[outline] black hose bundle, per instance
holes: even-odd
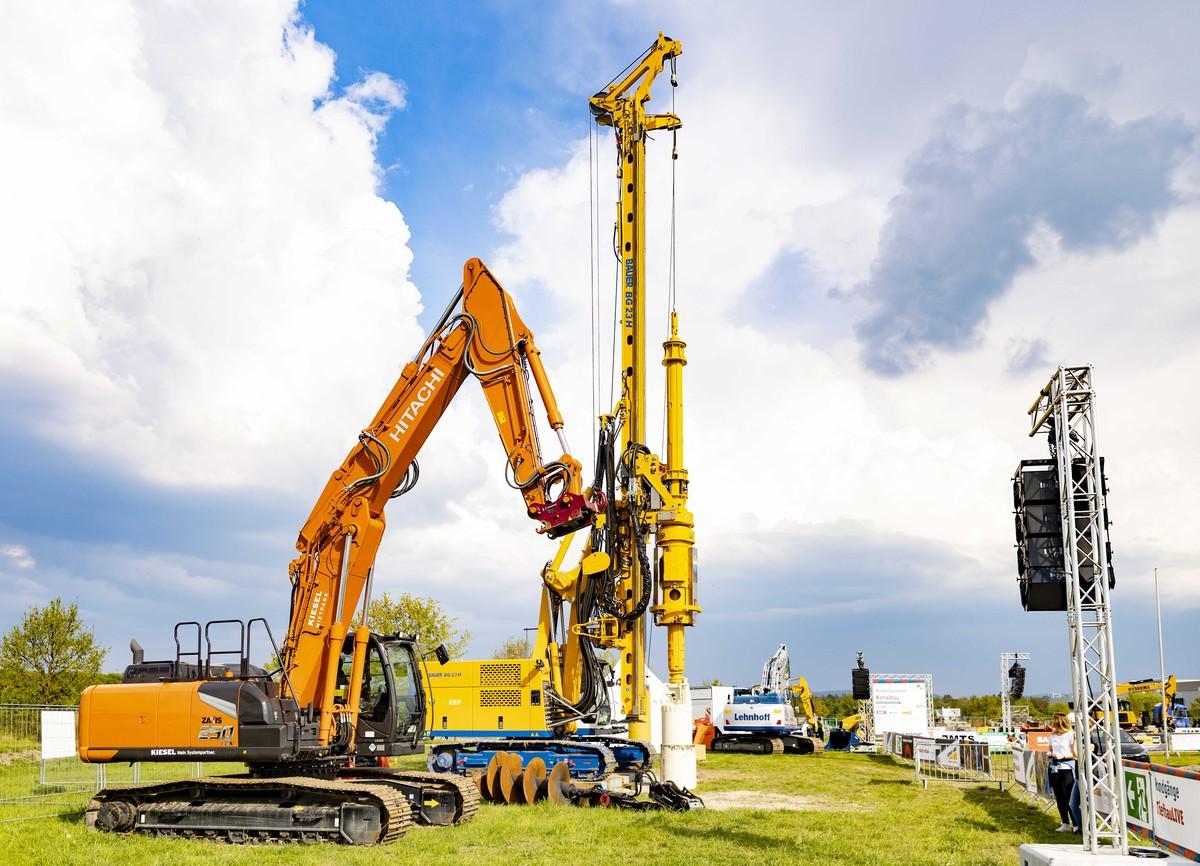
[[[593,490],[603,490],[606,500],[606,517],[603,528],[593,528],[591,546],[592,551],[601,551],[609,555],[609,568],[593,577],[604,589],[598,600],[599,609],[625,623],[632,622],[644,615],[653,592],[652,574],[648,552],[640,537],[641,513],[633,509],[631,497],[626,497],[629,524],[627,534],[636,557],[633,566],[639,575],[641,591],[638,600],[631,609],[626,610],[622,600],[617,597],[618,577],[627,554],[623,554],[618,544],[616,497],[618,474],[615,456],[614,439],[616,431],[612,421],[601,427],[597,449],[596,469]],[[628,448],[621,458],[620,479],[622,486],[628,485],[633,476],[633,462],[639,453],[649,453],[646,446],[634,443]]]

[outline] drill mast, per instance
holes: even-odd
[[[645,142],[649,131],[678,129],[682,122],[674,113],[652,114],[645,110],[654,80],[669,62],[672,86],[676,85],[675,58],[683,52],[681,44],[660,34],[652,46],[619,77],[590,99],[590,109],[598,124],[613,127],[618,159],[616,175],[619,183],[615,238],[620,271],[620,398],[611,415],[601,417],[601,423],[619,427],[620,492],[615,504],[617,543],[617,597],[628,616],[620,620],[615,638],[604,642],[618,648],[621,655],[623,707],[631,739],[650,740],[649,703],[645,682],[646,620],[633,612],[651,610],[656,624],[667,627],[669,683],[677,689],[684,688],[685,627],[692,625],[699,608],[694,604],[693,555],[693,518],[687,507],[687,474],[683,467],[682,368],[686,363],[685,343],[679,338],[677,316],[672,310],[670,338],[663,344],[667,381],[667,462],[665,466],[646,444],[646,367]],[[652,536],[659,555],[653,585],[650,560],[644,552]]]

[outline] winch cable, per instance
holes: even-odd
[[[678,158],[677,129],[672,129],[671,178],[669,240],[666,323],[668,335],[671,333],[672,315],[676,309],[676,286],[677,282],[676,265],[676,166]],[[676,115],[675,96],[677,87],[676,58],[671,57],[671,114]],[[666,403],[667,399],[664,389],[662,432],[662,442],[660,453],[666,453],[667,408]]]
[[[590,324],[589,335],[590,339],[592,432],[591,443],[592,457],[594,461],[599,409],[598,350],[598,265],[596,249],[598,244],[598,234],[596,205],[595,150],[596,146],[595,127],[597,127],[590,115],[588,121],[588,152],[589,160],[588,183],[589,207],[589,304]]]

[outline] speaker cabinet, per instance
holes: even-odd
[[[871,698],[869,669],[861,668],[856,668],[852,670],[852,697],[856,700],[868,700]]]

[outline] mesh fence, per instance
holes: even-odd
[[[77,706],[0,705],[0,822],[4,822],[82,812],[94,792],[109,785],[145,781],[165,781],[208,774],[239,772],[243,770],[242,764],[163,763],[145,764],[84,764],[77,756],[42,758],[42,711],[68,712],[77,715]]]

